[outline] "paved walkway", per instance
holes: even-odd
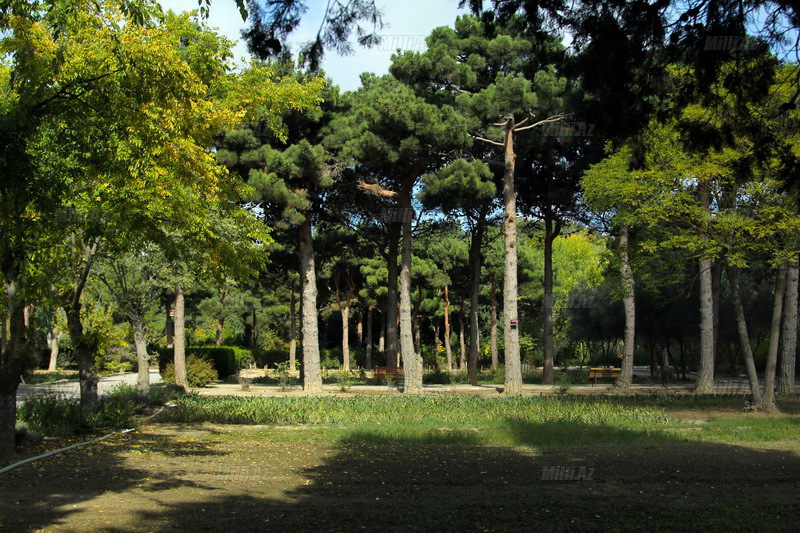
[[[20,384],[17,394],[17,402],[22,401],[28,397],[44,394],[57,394],[69,397],[80,397],[79,384],[77,380],[61,380],[53,382],[38,384]],[[121,384],[131,385],[136,386],[138,377],[136,373],[122,373],[102,377],[98,383],[98,391],[100,395],[106,394]],[[161,376],[157,370],[150,370],[150,384],[161,383]]]

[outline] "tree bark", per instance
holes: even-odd
[[[385,346],[386,362],[387,366],[398,366],[399,339],[398,324],[398,261],[399,241],[402,230],[402,225],[398,223],[392,223],[389,228],[389,238],[387,256],[387,297],[385,319]]]
[[[552,263],[553,243],[559,232],[559,229],[553,230],[553,221],[550,213],[546,212],[545,219],[544,262],[544,302],[543,309],[544,313],[543,336],[543,351],[544,355],[542,384],[552,384],[554,380],[554,348],[553,315],[554,298],[553,295],[553,267]]]
[[[784,305],[784,312],[781,350],[781,370],[778,388],[779,392],[788,394],[794,392],[795,386],[795,380],[797,337],[798,305],[798,281],[800,274],[797,257],[787,264],[787,281]]]
[[[26,330],[24,326],[24,305],[17,293],[16,273],[5,272],[6,281],[5,290],[8,322],[8,336],[0,354],[0,457],[9,457],[15,453],[16,403],[16,396],[18,387],[25,368],[27,348]]]
[[[166,348],[174,348],[174,316],[173,312],[174,296],[170,294],[166,298],[165,308],[166,318],[165,332],[166,340]]]
[[[317,292],[312,230],[310,221],[306,218],[299,228],[299,238],[302,310],[303,387],[305,392],[309,394],[317,394],[322,392],[322,378],[320,362],[317,304]]]
[[[174,367],[176,384],[186,387],[188,386],[187,379],[186,363],[185,342],[185,310],[184,293],[181,286],[177,285],[175,290],[174,311],[174,336],[173,340],[174,354]]]
[[[696,394],[709,394],[713,392],[714,372],[714,317],[712,264],[710,258],[703,257],[699,262],[700,290],[700,313],[701,317],[700,330],[700,359],[697,380],[695,390]],[[706,182],[701,182],[699,189],[702,207],[709,214],[710,198]]]
[[[452,348],[450,342],[451,329],[450,316],[449,286],[445,284],[444,291],[445,302],[444,315],[444,342],[447,366],[448,373],[453,371],[453,365]]]
[[[138,316],[130,318],[133,331],[134,343],[137,355],[138,371],[137,382],[139,390],[147,391],[150,385],[149,376],[149,357],[147,351],[147,343],[143,326],[143,317]]]
[[[771,324],[769,345],[766,364],[764,374],[764,390],[762,395],[763,409],[770,411],[777,411],[777,407],[774,394],[777,358],[780,339],[782,312],[783,308],[787,274],[787,266],[785,262],[779,267],[776,277],[772,317]]]
[[[59,352],[59,346],[58,342],[59,338],[59,334],[56,332],[55,328],[50,328],[50,330],[48,333],[48,342],[50,349],[50,356],[48,370],[50,372],[55,372],[57,369],[58,358]]]
[[[485,222],[485,211],[482,211],[476,222],[471,237],[469,262],[470,276],[469,288],[470,292],[470,312],[469,316],[470,330],[470,340],[468,358],[468,379],[470,384],[477,386],[477,376],[479,349],[479,297],[481,278],[481,252]]]
[[[217,319],[216,327],[216,331],[215,346],[218,347],[222,346],[222,339],[223,335],[224,323],[225,319],[221,317]]]
[[[496,290],[497,286],[496,279],[496,274],[493,272],[491,276],[491,312],[490,335],[491,363],[493,370],[499,367],[499,360],[497,340],[497,295]]]
[[[620,239],[621,275],[624,294],[623,299],[623,304],[625,315],[625,321],[623,357],[620,375],[615,384],[619,388],[627,388],[632,384],[636,326],[635,321],[635,282],[630,264],[629,249],[629,230],[627,226],[622,226],[620,230]]]
[[[373,346],[372,342],[373,336],[372,332],[373,322],[373,313],[374,307],[370,304],[367,311],[367,325],[366,329],[365,352],[365,366],[367,370],[372,370],[373,365],[372,360],[372,352]]]
[[[422,378],[423,371],[421,358],[415,353],[413,341],[411,306],[412,231],[411,202],[412,184],[407,184],[403,188],[400,197],[400,204],[403,209],[402,255],[401,259],[400,280],[401,285],[400,296],[400,344],[404,376],[404,391],[408,394],[418,394],[422,392]]]
[[[297,325],[296,302],[296,294],[293,284],[290,290],[290,335],[289,358],[290,371],[294,371],[296,368],[297,336]]]
[[[342,319],[342,342],[343,364],[343,370],[350,372],[349,332],[350,297],[348,297],[342,308],[340,306]]]
[[[504,168],[503,185],[504,207],[504,317],[505,371],[505,385],[504,392],[508,395],[519,395],[522,390],[522,383],[517,304],[518,294],[517,265],[516,198],[515,185],[515,164],[516,156],[513,145],[513,134],[515,123],[513,118],[509,118],[504,127]]]
[[[464,298],[462,297],[460,301],[458,316],[459,330],[459,337],[460,359],[459,357],[460,367],[462,370],[467,367],[466,358],[465,326],[464,313]]]
[[[741,291],[736,267],[730,266],[727,269],[728,279],[731,291],[731,296],[743,357],[749,380],[751,393],[751,402],[754,407],[760,409],[762,405],[762,397],[752,349],[750,342],[744,310],[741,298]]]
[[[381,321],[379,337],[378,346],[378,350],[380,354],[385,354],[385,336],[387,325],[386,313],[381,311]]]

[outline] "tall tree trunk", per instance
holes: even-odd
[[[552,217],[550,213],[546,212],[545,219],[544,262],[544,302],[543,309],[544,313],[543,336],[543,346],[544,358],[542,384],[552,384],[554,380],[554,348],[553,313],[554,300],[553,295],[553,268],[552,263],[553,243],[561,229],[554,230]]]
[[[491,363],[493,370],[499,367],[499,360],[497,340],[497,295],[496,290],[497,286],[496,279],[496,274],[493,272],[491,276],[491,311],[490,334]]]
[[[147,391],[150,385],[149,374],[149,358],[147,350],[147,343],[143,326],[143,317],[139,316],[130,316],[131,324],[133,331],[134,344],[136,349],[138,368],[137,382],[139,390]]]
[[[713,297],[711,263],[710,259],[704,258],[700,260],[700,312],[701,316],[700,331],[700,361],[695,392],[699,394],[709,394],[713,392],[714,366]]]
[[[389,230],[389,237],[387,255],[387,297],[385,313],[385,346],[386,362],[387,366],[398,366],[399,341],[398,320],[398,279],[399,275],[398,268],[399,242],[403,227],[399,222],[390,223]]]
[[[404,376],[404,391],[409,394],[417,394],[422,392],[422,378],[423,371],[421,358],[414,352],[411,309],[412,230],[411,203],[412,183],[408,183],[403,187],[400,197],[400,204],[403,209],[402,253],[400,275],[401,288],[400,293],[400,344]]]
[[[290,292],[290,335],[289,358],[290,371],[294,371],[296,368],[297,338],[297,322],[296,299],[296,295],[293,283]]]
[[[718,349],[719,325],[719,311],[721,296],[721,286],[723,266],[722,261],[717,261],[712,266],[712,273],[713,321],[713,352],[715,360],[712,366],[715,367],[716,355]]]
[[[379,337],[378,348],[379,353],[385,354],[385,348],[386,342],[385,343],[386,336],[387,322],[386,313],[381,311],[381,321]]]
[[[699,394],[708,394],[713,392],[714,372],[714,317],[712,264],[710,258],[704,257],[699,261],[700,291],[700,313],[701,317],[700,330],[700,361],[695,391]],[[710,197],[707,183],[701,182],[699,188],[701,203],[705,213],[710,213]]]
[[[772,318],[771,322],[769,346],[764,374],[764,390],[762,395],[763,409],[770,411],[777,411],[774,392],[777,360],[780,337],[782,313],[786,286],[787,270],[787,264],[783,263],[779,268],[776,277]]]
[[[798,303],[798,283],[800,276],[797,258],[787,263],[787,281],[784,305],[784,312],[781,350],[781,370],[778,388],[779,392],[788,394],[794,392],[795,384],[795,374],[797,339]]]
[[[216,330],[215,346],[218,347],[222,346],[222,342],[225,317],[221,317],[217,319]]]
[[[450,342],[451,329],[450,316],[450,311],[449,286],[445,284],[444,291],[445,302],[444,315],[444,342],[447,366],[448,373],[453,371],[453,365],[452,348]]]
[[[623,357],[620,374],[615,385],[623,389],[629,387],[632,383],[635,346],[636,320],[635,309],[635,282],[630,264],[629,247],[629,230],[628,226],[621,226],[620,231],[620,241],[621,275],[623,287],[623,303],[625,318]]]
[[[0,354],[0,457],[9,457],[15,453],[16,402],[16,395],[25,366],[27,349],[26,329],[24,325],[24,305],[17,292],[16,272],[5,272],[6,283],[5,287],[6,305],[6,315],[8,319],[8,336]]]
[[[759,380],[754,362],[754,358],[748,332],[744,310],[741,298],[741,291],[736,267],[728,266],[727,271],[729,284],[731,291],[731,296],[743,357],[749,380],[751,393],[751,402],[754,407],[759,409],[763,406]]]
[[[81,407],[86,414],[95,411],[98,401],[98,377],[96,373],[94,357],[95,351],[85,336],[81,316],[81,303],[77,301],[65,306],[71,343],[78,364],[79,372]]]
[[[312,230],[310,222],[307,217],[299,227],[300,270],[302,298],[302,312],[303,386],[306,393],[317,394],[322,392],[322,378],[320,362],[317,304],[317,291]]]
[[[414,341],[415,352],[421,359],[422,355],[421,338],[420,315],[421,307],[423,299],[423,294],[422,285],[418,284],[418,296],[416,305],[414,310],[413,317]]]
[[[185,342],[185,308],[184,293],[181,286],[177,285],[175,290],[174,311],[174,337],[173,341],[174,351],[174,367],[176,384],[186,387],[188,386],[187,379],[186,363]]]
[[[174,312],[173,308],[174,302],[174,296],[170,294],[166,297],[165,307],[166,319],[165,331],[166,341],[166,348],[174,348]]]
[[[342,319],[342,342],[343,364],[343,370],[348,371],[350,370],[349,332],[350,297],[348,296],[342,308],[340,306]]]
[[[357,349],[363,350],[364,336],[364,317],[363,304],[357,306],[356,321],[356,337]]]
[[[372,359],[373,339],[373,335],[372,331],[373,327],[373,314],[374,306],[370,304],[367,311],[367,322],[365,346],[365,366],[367,370],[371,370],[373,366]]]
[[[513,145],[513,134],[515,123],[513,118],[509,118],[504,127],[504,169],[503,184],[504,206],[504,316],[505,372],[505,393],[509,395],[519,395],[522,390],[522,383],[517,304],[518,294],[517,267],[516,196],[515,187],[515,164],[516,156]]]
[[[469,317],[470,329],[470,339],[468,359],[468,378],[470,384],[477,385],[477,374],[479,350],[479,300],[481,265],[481,251],[483,239],[485,214],[482,210],[474,227],[471,238],[469,262],[470,276],[469,288],[470,292],[470,313]]]
[[[464,300],[463,296],[460,300],[459,310],[458,314],[459,330],[460,366],[462,370],[467,367],[466,358],[465,326],[464,313]]]
[[[55,372],[57,369],[59,350],[59,335],[54,328],[50,328],[50,330],[48,333],[48,344],[50,348],[50,354],[48,370],[50,372]]]

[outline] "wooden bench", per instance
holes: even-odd
[[[609,381],[614,381],[619,377],[621,370],[620,368],[591,368],[589,374],[589,379],[593,386],[598,380]]]
[[[395,381],[400,381],[404,380],[404,375],[402,367],[388,367],[376,366],[374,370],[374,376],[378,381],[384,380],[391,379]]]

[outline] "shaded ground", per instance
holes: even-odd
[[[445,431],[422,442],[389,439],[376,435],[345,436],[332,430],[295,427],[192,426],[153,424],[133,433],[68,452],[0,475],[0,529],[8,531],[470,531],[576,531],[599,530],[698,531],[796,531],[800,512],[800,445],[797,440],[731,445],[683,441],[680,431],[654,437],[651,444],[632,446],[601,444],[555,448],[546,444],[548,424],[507,426],[517,444],[511,447],[483,447],[474,433]],[[591,478],[563,481],[542,479],[544,468],[574,467],[575,476]],[[598,432],[598,442],[603,442],[601,434],[634,432],[574,424],[574,432]],[[687,416],[702,419],[707,413],[686,411]]]

